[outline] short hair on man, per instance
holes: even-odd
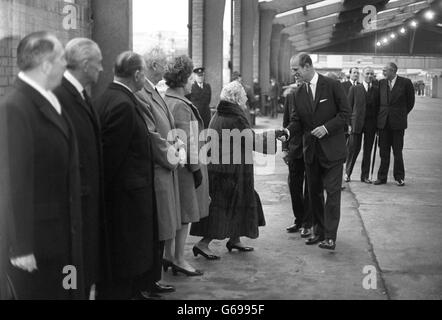
[[[117,57],[114,68],[114,73],[116,77],[123,78],[131,78],[137,71],[141,71],[144,66],[144,62],[142,56],[138,54],[131,51],[127,51],[122,53]]]
[[[391,62],[389,62],[388,64],[387,62],[387,66],[391,69],[393,70],[393,72],[397,73],[398,69],[398,67],[395,63]]]
[[[232,74],[232,81],[235,81],[242,77],[240,72],[236,71],[235,70]]]
[[[364,74],[368,71],[366,70],[370,70],[374,72],[374,69],[372,67],[368,66],[367,66],[363,68],[363,72]]]
[[[167,62],[167,56],[163,49],[159,47],[155,47],[143,55],[144,61],[145,59],[146,67],[149,69],[153,69],[154,64],[157,63],[162,64],[160,65],[165,66]]]
[[[67,64],[67,68],[71,70],[75,70],[79,68],[81,62],[88,59],[99,52],[100,52],[99,46],[93,40],[86,38],[74,38],[66,44],[65,52]]]
[[[21,71],[26,71],[31,70],[35,68],[40,65],[44,60],[49,58],[54,55],[55,46],[57,39],[55,35],[46,31],[38,31],[30,34],[24,37],[20,42],[17,49],[17,65]]]
[[[353,70],[355,69],[359,70],[359,68],[357,67],[352,67],[351,69],[350,67],[349,74],[352,74]]]
[[[298,59],[299,61],[299,65],[303,68],[308,64],[311,66],[313,66],[313,62],[310,55],[307,53],[303,52],[298,54],[297,55],[292,57],[291,61]]]

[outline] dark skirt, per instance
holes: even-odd
[[[259,235],[259,228],[266,225],[265,219],[260,198],[254,189],[254,173],[252,165],[235,165],[227,167],[223,165],[209,165],[209,174],[211,203],[208,217],[201,220],[200,222],[192,224],[190,234],[196,236],[219,240],[223,240],[228,238],[245,237],[256,239]]]

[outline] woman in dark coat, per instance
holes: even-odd
[[[234,249],[244,252],[253,251],[253,248],[244,246],[241,242],[240,237],[255,239],[259,236],[259,227],[265,226],[265,220],[260,199],[254,188],[254,176],[253,151],[270,154],[276,154],[276,147],[275,132],[268,132],[264,134],[255,134],[252,129],[245,113],[247,100],[246,93],[240,83],[234,81],[226,86],[221,93],[221,100],[216,113],[210,124],[209,128],[217,132],[219,137],[219,154],[223,155],[222,131],[226,129],[231,130],[237,129],[243,133],[248,132],[249,138],[243,139],[241,143],[229,141],[230,150],[223,151],[229,153],[230,163],[215,164],[214,158],[208,167],[209,171],[209,184],[211,203],[208,217],[192,225],[191,235],[204,237],[193,249],[195,256],[199,254],[210,260],[220,259],[210,251],[208,246],[213,239],[222,240],[229,238],[227,248],[230,252]],[[240,164],[233,164],[239,162],[233,162],[234,153],[240,151],[241,159]],[[247,144],[247,140],[253,143]],[[269,144],[267,149],[267,140]]]

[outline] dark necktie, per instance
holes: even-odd
[[[311,87],[310,88],[311,83],[309,81],[307,84],[307,92],[310,99],[310,101],[313,105],[314,102],[314,99]]]
[[[88,110],[93,116],[92,104],[89,97],[87,91],[86,93],[86,89],[85,91],[84,89],[82,93],[87,106],[88,106]]]

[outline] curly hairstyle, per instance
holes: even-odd
[[[243,86],[238,81],[234,81],[224,86],[220,95],[220,99],[224,101],[230,102],[241,106],[245,106],[247,102],[247,95],[245,91]]]
[[[168,61],[164,78],[166,81],[167,86],[173,89],[179,87],[183,87],[187,84],[188,80],[192,74],[194,67],[194,65],[192,61],[189,57],[185,55],[181,55]]]

